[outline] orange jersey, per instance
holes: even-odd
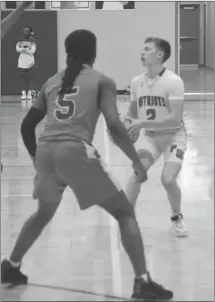
[[[109,83],[113,81],[99,72],[88,66],[85,66],[81,71],[74,84],[70,92],[65,94],[59,95],[58,93],[61,86],[64,73],[64,71],[56,74],[47,81],[43,86],[33,106],[43,111],[47,114],[47,123],[45,129],[41,135],[39,141],[61,141],[70,140],[76,138],[91,143],[94,135],[96,126],[100,113],[101,113],[99,105],[101,98],[108,98],[108,95],[110,86]],[[111,87],[115,87],[115,83],[111,86]]]

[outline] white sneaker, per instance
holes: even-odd
[[[21,102],[22,108],[26,108],[27,104],[26,100],[24,99],[25,100],[21,100]]]
[[[28,101],[32,101],[32,95],[31,91],[28,91],[27,97]]]
[[[32,105],[32,95],[31,91],[28,91],[27,98],[28,107],[31,107]]]
[[[187,237],[189,234],[188,230],[185,225],[184,223],[183,216],[184,215],[180,214],[175,221],[174,218],[172,218],[172,233],[177,237]]]
[[[27,97],[26,92],[24,91],[22,91],[21,101],[25,101]]]
[[[28,106],[29,109],[33,104],[32,100],[28,100],[27,104]]]

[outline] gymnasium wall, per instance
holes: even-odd
[[[214,69],[214,64],[215,58],[214,51],[214,41],[215,29],[214,31],[215,25],[214,19],[215,15],[215,6],[214,2],[206,2],[206,65]]]
[[[57,11],[26,11],[18,23],[2,41],[1,50],[1,95],[20,95],[20,76],[17,68],[18,58],[18,54],[15,49],[16,45],[22,34],[21,29],[24,26],[28,25],[32,27],[34,32],[37,43],[37,50],[35,56],[36,64],[37,68],[35,70],[36,87],[40,88],[43,83],[51,76],[56,73],[58,68],[57,63]],[[2,10],[1,15],[2,20],[9,12]]]
[[[175,2],[135,2],[136,9],[125,11],[104,11],[100,10],[82,11],[58,11],[57,17],[58,21],[58,70],[62,70],[65,66],[66,56],[65,58],[64,41],[65,37],[73,30],[82,28],[91,30],[96,34],[98,39],[97,58],[95,66],[96,68],[110,76],[116,81],[118,90],[123,89],[129,84],[132,77],[141,73],[143,69],[140,60],[140,53],[145,37],[153,35],[167,39],[171,43],[172,49],[172,57],[167,63],[168,68],[175,70],[175,25]]]
[[[86,11],[75,10],[43,11],[26,11],[20,21],[2,41],[1,62],[1,91],[2,95],[20,95],[20,79],[19,72],[17,68],[18,55],[15,49],[16,44],[20,37],[22,27],[27,24],[32,26],[37,40],[37,49],[35,57],[37,67],[35,71],[36,87],[39,89],[44,82],[58,70],[62,70],[65,66],[66,57],[65,59],[64,41],[65,37],[72,31],[79,28],[84,28],[94,31],[98,38],[98,42],[97,59],[95,65],[97,69],[105,73],[111,77],[116,81],[118,90],[124,89],[130,82],[131,78],[143,71],[140,60],[140,54],[144,39],[148,36],[154,35],[162,37],[170,41],[172,48],[172,56],[167,63],[167,67],[175,70],[175,63],[176,27],[175,2],[135,2],[136,10],[112,11],[94,10]],[[8,11],[2,11],[1,16],[2,19],[10,12]]]

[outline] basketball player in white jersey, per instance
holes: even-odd
[[[183,217],[181,209],[181,191],[177,183],[176,179],[181,169],[186,145],[186,134],[183,121],[184,91],[184,84],[181,78],[173,72],[165,68],[163,65],[169,58],[171,54],[171,47],[169,43],[161,38],[150,37],[145,40],[141,58],[143,65],[147,68],[146,72],[134,78],[131,83],[131,104],[129,109],[128,116],[136,119],[128,129],[130,136],[140,131],[140,139],[137,141],[136,146],[138,153],[145,168],[149,169],[163,153],[164,159],[164,164],[161,175],[161,181],[166,191],[172,212],[171,221],[172,219],[172,231],[175,236],[182,237],[186,237],[188,233],[183,221]],[[140,191],[141,185],[137,183],[134,173],[129,180],[126,189],[128,199],[135,205]]]

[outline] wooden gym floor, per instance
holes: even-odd
[[[185,104],[185,119],[188,135],[188,147],[182,171],[179,178],[179,182],[182,188],[183,198],[183,211],[187,225],[191,233],[189,238],[174,238],[170,233],[170,210],[165,193],[160,182],[160,173],[162,165],[162,159],[149,171],[149,181],[143,185],[136,209],[137,216],[143,236],[148,265],[152,276],[155,280],[172,289],[175,294],[174,301],[214,301],[214,102],[190,101]],[[23,269],[29,276],[29,286],[14,287],[1,286],[2,291],[1,295],[2,301],[94,301],[118,301],[129,297],[132,291],[133,279],[133,274],[131,266],[125,253],[119,244],[117,227],[114,220],[102,211],[95,207],[84,212],[80,212],[74,196],[70,190],[66,190],[62,203],[56,215],[33,247],[24,258]],[[1,154],[4,170],[1,179],[1,235],[1,258],[8,257],[21,227],[26,218],[36,210],[36,202],[31,197],[34,173],[30,159],[23,145],[20,135],[20,123],[26,111],[20,104],[2,104],[1,113],[2,134],[1,139]],[[104,134],[104,123],[100,118],[95,139],[95,145],[123,187],[131,170],[128,159],[114,146],[109,142]],[[120,101],[119,109],[122,113],[126,110],[127,104]],[[43,126],[39,126],[39,133]]]

